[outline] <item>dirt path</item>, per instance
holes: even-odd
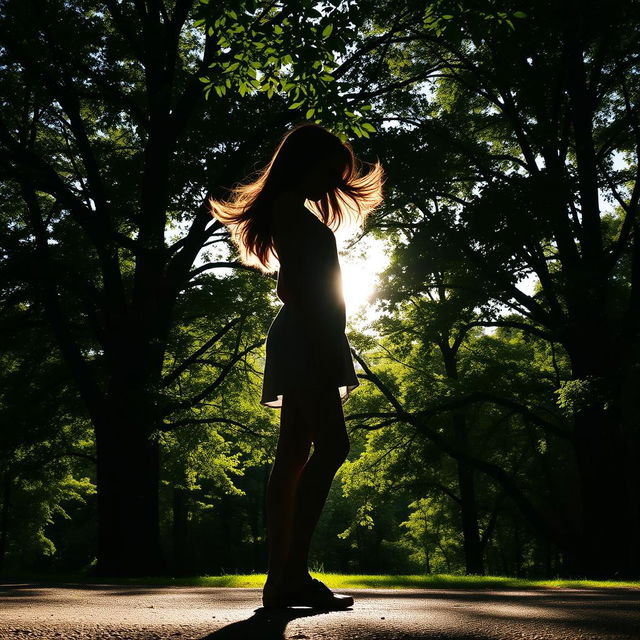
[[[261,605],[261,589],[56,584],[0,583],[0,639],[38,638],[77,639],[251,640],[325,639],[329,640],[454,639],[497,639],[556,640],[611,639],[640,640],[640,590],[549,590],[510,591],[411,589],[359,589],[339,590],[354,596],[355,603],[352,609],[340,612],[321,612],[299,607],[277,613],[265,611]]]

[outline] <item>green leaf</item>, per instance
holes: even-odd
[[[273,29],[275,34],[279,35],[283,33],[283,30],[281,26],[277,24],[275,24]]]
[[[374,132],[376,131],[375,127],[371,124],[367,122],[365,122],[361,124],[362,129],[366,130],[367,131]]]
[[[290,105],[289,109],[294,109],[298,108],[304,104],[304,101],[298,101],[300,102],[295,102],[291,105]]]
[[[209,82],[209,78],[207,77],[199,77],[199,81],[203,83],[207,83]]]
[[[333,30],[333,24],[329,24],[323,29],[322,34],[323,39],[324,39],[328,38],[331,34]]]
[[[313,107],[308,109],[305,115],[305,119],[309,119],[313,116],[315,112],[315,107],[314,109]]]
[[[513,17],[522,19],[527,17],[527,15],[525,12],[521,11],[517,11],[513,13]]]
[[[238,62],[234,62],[236,63],[233,63],[224,69],[223,73],[229,73],[237,69],[240,65],[240,63]]]

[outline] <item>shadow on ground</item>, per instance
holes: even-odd
[[[284,640],[287,624],[294,619],[322,615],[331,615],[332,611],[328,611],[301,607],[291,607],[284,609],[266,609],[261,607],[254,610],[254,615],[247,619],[230,624],[214,632],[203,637],[202,640]],[[353,609],[346,609],[342,611],[350,611]]]

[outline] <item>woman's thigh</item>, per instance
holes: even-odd
[[[313,442],[315,450],[326,447],[333,449],[338,448],[348,448],[348,439],[339,389],[333,385],[328,386],[309,386],[291,389],[283,394],[282,419],[293,418],[296,424],[290,424],[288,419],[285,427],[296,433],[289,435],[292,439],[300,439]]]
[[[304,426],[304,416],[301,411],[299,403],[295,402],[287,393],[283,394],[282,405],[280,412],[280,427],[276,457],[280,459],[285,457],[298,464],[302,465],[306,462],[311,448],[312,441]]]

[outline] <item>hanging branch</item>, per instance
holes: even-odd
[[[211,348],[216,343],[233,327],[242,319],[238,316],[229,322],[190,356],[184,360],[181,364],[163,378],[160,385],[161,387],[165,387],[169,385],[181,375],[192,364],[203,354]]]

